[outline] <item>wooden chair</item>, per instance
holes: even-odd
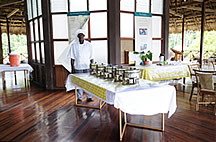
[[[195,86],[196,88],[197,86],[195,75],[195,72],[193,70],[195,69],[200,70],[200,64],[192,64],[188,65],[188,66],[190,73],[190,74],[192,81],[192,87],[190,96],[189,101],[191,101],[193,94]]]
[[[199,111],[199,105],[204,104],[215,104],[216,100],[216,91],[214,85],[214,75],[216,75],[216,71],[203,71],[194,69],[195,73],[197,85],[198,90],[197,95],[196,107],[196,111]],[[216,104],[214,110],[215,116],[216,114]],[[201,97],[202,94],[202,99]]]

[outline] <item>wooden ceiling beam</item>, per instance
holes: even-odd
[[[14,4],[23,3],[25,1],[23,0],[18,0],[20,1],[14,0],[9,0],[11,1],[7,1],[5,2],[0,4],[0,8],[6,6],[13,5]]]
[[[190,5],[191,6],[187,5],[189,6],[182,6],[182,8],[189,9],[193,10],[202,11],[202,8],[201,7],[197,7]],[[216,9],[212,9],[206,8],[205,12],[216,13]]]
[[[19,9],[14,9],[14,10],[10,12],[7,16],[7,18],[9,18],[15,14],[15,13],[19,11]]]
[[[178,17],[182,18],[184,16],[181,14],[177,13],[173,10],[170,9],[169,12],[171,14]]]
[[[193,0],[191,1],[200,2],[200,3],[204,1],[202,0]]]
[[[197,4],[201,4],[198,2],[194,1],[190,1],[188,2],[183,2],[183,3],[178,5],[170,6],[170,9],[181,8],[183,6],[192,5]]]

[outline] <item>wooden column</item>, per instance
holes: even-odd
[[[206,7],[205,0],[203,0],[202,5],[202,12],[201,27],[201,34],[200,49],[200,66],[202,67],[203,53],[203,47],[204,37],[205,23],[205,11]]]
[[[169,47],[168,49],[169,43],[169,1],[171,0],[164,0],[163,7],[164,7],[163,10],[163,16],[164,14],[163,19],[163,25],[162,29],[163,27],[163,32],[162,34],[164,39],[163,40],[162,47],[162,51],[160,52],[164,53],[165,57],[165,59],[168,59],[168,55],[169,51],[168,52]]]
[[[183,15],[182,22],[182,52],[184,52],[184,19],[185,19]],[[184,54],[182,54],[182,62],[184,58]]]
[[[0,28],[0,64],[3,64],[3,53],[2,42],[2,38],[1,25]]]
[[[31,66],[32,65],[31,56],[31,49],[30,34],[30,29],[28,19],[27,4],[26,0],[24,0],[24,5],[25,13],[25,17],[26,31],[27,43],[28,57],[28,62]]]
[[[54,51],[52,45],[52,36],[53,38],[52,29],[52,24],[51,13],[50,4],[50,0],[43,0],[42,6],[42,10],[43,28],[44,40],[45,58],[45,67],[46,85],[46,89],[53,89],[54,87],[55,82],[54,75]]]
[[[120,0],[109,0],[107,1],[108,7],[108,63],[115,64],[121,64],[121,55],[120,38]],[[125,24],[127,24],[126,22]]]
[[[10,39],[9,25],[8,17],[7,19],[6,17],[7,27],[7,31],[8,43],[9,53],[11,53]]]

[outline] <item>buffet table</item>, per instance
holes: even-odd
[[[145,80],[140,79],[140,83],[136,85],[122,85],[121,83],[108,80],[101,79],[92,75],[86,74],[69,74],[66,83],[66,91],[69,91],[75,89],[75,94],[77,93],[76,89],[82,89],[86,92],[109,104],[114,105],[115,108],[119,109],[119,120],[120,136],[120,140],[122,140],[123,135],[125,131],[127,125],[146,128],[156,130],[164,131],[164,113],[168,113],[168,117],[175,113],[176,107],[176,89],[172,86],[160,84],[156,82]],[[127,122],[126,117],[126,113],[136,115],[152,115],[156,114],[161,113],[163,114],[162,121],[162,129],[156,128],[148,127]],[[124,113],[124,117],[125,123],[122,131],[122,123],[121,118],[122,110]]]
[[[16,75],[16,71],[22,71],[24,72],[24,76],[25,86],[27,83],[27,87],[31,86],[29,84],[29,72],[32,72],[33,70],[33,68],[28,64],[20,64],[20,66],[16,67],[11,67],[10,65],[0,64],[0,71],[2,75],[2,81],[3,89],[7,88],[6,87],[5,72],[14,72],[15,84],[16,86],[17,84]]]
[[[181,78],[190,77],[190,73],[188,67],[189,66],[184,64],[180,64],[178,65],[167,65],[159,66],[155,65],[143,66],[135,66],[138,67],[141,71],[141,78],[144,79],[154,81],[168,80],[177,79]]]

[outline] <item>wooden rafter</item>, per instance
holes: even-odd
[[[0,3],[0,8],[6,6],[13,5],[14,4],[23,3],[25,1],[23,0],[18,0],[20,1],[14,0],[10,0],[3,3]]]
[[[177,13],[173,10],[170,9],[169,11],[172,15],[177,16],[182,18],[184,16],[181,14]]]
[[[194,6],[190,5],[192,6],[186,5],[188,6],[182,6],[182,8],[189,9],[193,10],[202,11],[202,9],[203,8]],[[212,9],[206,8],[206,12],[216,13],[216,9]]]

